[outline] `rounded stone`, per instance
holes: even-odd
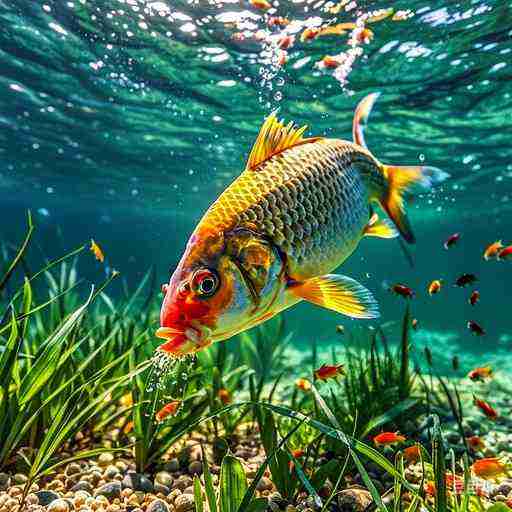
[[[167,504],[162,500],[158,499],[156,499],[149,504],[146,510],[146,512],[169,512],[169,508]],[[191,510],[195,510],[193,509],[188,509]]]
[[[105,469],[104,476],[107,478],[111,479],[113,478],[120,473],[120,472],[119,468],[115,465],[110,465]]]
[[[184,494],[177,496],[174,502],[175,512],[191,512],[195,510],[195,506],[194,497],[189,494]]]
[[[154,485],[154,492],[157,494],[162,494],[165,496],[167,496],[170,492],[171,491],[170,487],[168,487],[164,485],[157,482],[155,482]]]
[[[16,473],[13,478],[15,483],[18,484],[23,484],[27,482],[28,478],[25,474],[21,473]]]
[[[52,502],[59,499],[61,497],[57,493],[52,491],[46,490],[42,490],[34,493],[37,497],[40,505],[45,506],[49,505]]]
[[[66,466],[65,472],[66,476],[69,476],[78,474],[81,472],[81,468],[79,464],[72,462]]]
[[[200,461],[194,461],[189,464],[188,468],[188,472],[191,474],[196,475],[202,473],[203,467],[202,462]]]
[[[158,483],[165,486],[170,488],[172,487],[173,479],[172,475],[169,472],[165,471],[161,471],[156,473],[155,478],[155,484]]]
[[[110,482],[103,485],[96,490],[94,494],[95,497],[103,496],[108,499],[120,498],[121,494],[121,483],[116,481],[117,482]]]
[[[122,488],[130,488],[137,491],[149,492],[153,492],[154,488],[152,483],[147,477],[142,474],[134,472],[128,472],[125,476],[122,481]]]
[[[362,512],[367,509],[372,502],[373,501],[371,495],[367,490],[360,488],[348,488],[350,489],[345,489],[339,492],[337,497],[339,508],[345,512]]]
[[[73,492],[81,491],[85,491],[91,494],[92,494],[93,490],[93,486],[90,482],[83,480],[79,480],[76,484],[72,486],[70,490]]]
[[[58,499],[53,501],[49,504],[47,508],[47,512],[68,512],[72,510],[67,501],[63,499]]]
[[[11,480],[9,475],[5,473],[0,473],[0,491],[4,491],[8,489]]]
[[[165,464],[165,467],[166,471],[173,472],[175,472],[179,470],[179,462],[177,458],[174,458]]]
[[[112,453],[103,453],[99,455],[98,460],[98,464],[104,466],[106,466],[113,463],[114,459],[114,457]]]
[[[271,481],[267,478],[266,477],[262,477],[258,483],[256,488],[257,488],[258,491],[272,490],[272,485]]]

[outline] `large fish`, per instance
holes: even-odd
[[[414,237],[404,210],[403,194],[416,185],[428,188],[448,175],[432,167],[383,165],[367,150],[363,135],[363,126],[378,95],[372,94],[362,100],[356,109],[353,126],[354,143],[338,139],[303,136],[306,127],[297,128],[292,122],[285,126],[273,113],[264,122],[250,154],[244,171],[209,208],[189,239],[186,249],[168,285],[162,286],[165,296],[161,311],[161,326],[155,334],[166,341],[159,349],[177,357],[196,352],[216,341],[221,341],[262,322],[303,299],[354,318],[378,318],[378,306],[371,293],[354,279],[330,273],[351,255],[364,235],[391,238],[398,234],[392,224],[378,218],[372,207],[377,204],[386,212],[407,242],[414,242]]]

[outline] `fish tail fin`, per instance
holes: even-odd
[[[409,193],[419,190],[425,191],[430,189],[433,185],[444,181],[449,175],[438,168],[425,166],[404,166],[382,165],[381,170],[387,183],[379,202],[392,220],[405,240],[410,243],[415,243],[415,238],[411,226],[405,211],[404,202],[404,196]]]
[[[364,137],[364,129],[374,104],[380,95],[377,91],[376,93],[372,93],[366,96],[360,101],[355,110],[354,114],[352,131],[353,133],[353,142],[367,149],[367,146]]]

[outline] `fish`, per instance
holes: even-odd
[[[317,27],[308,27],[303,30],[303,31],[300,36],[300,41],[302,42],[311,41],[317,37],[321,31],[321,28]]]
[[[169,416],[175,416],[177,413],[182,403],[182,400],[173,400],[165,405],[155,414],[155,418],[158,423],[164,420]]]
[[[325,364],[313,372],[316,379],[321,380],[326,380],[340,376],[345,374],[344,368],[344,364],[334,365],[329,365]]]
[[[105,258],[104,253],[101,248],[94,239],[91,239],[90,251],[94,254],[96,260],[102,263],[104,262]]]
[[[493,243],[492,243],[486,247],[483,254],[483,258],[487,261],[493,258],[496,258],[503,247],[502,240],[499,240]]]
[[[280,37],[277,42],[277,47],[282,50],[286,50],[292,47],[295,41],[295,37],[291,35],[285,35],[281,37]]]
[[[335,56],[325,55],[319,63],[318,62],[319,67],[322,67],[328,69],[334,69],[338,67],[342,64],[343,60],[343,59],[338,56]]]
[[[480,336],[485,335],[485,330],[476,322],[470,319],[467,323],[467,328],[473,333],[477,336]]]
[[[299,458],[304,456],[305,455],[305,451],[302,449],[294,449],[296,450],[292,450],[292,452],[291,452],[294,458]]]
[[[480,295],[479,291],[475,290],[474,290],[468,300],[469,304],[473,306],[477,304],[477,303],[480,299]]]
[[[462,234],[458,233],[453,233],[444,243],[444,248],[447,250],[457,244]]]
[[[337,325],[336,328],[336,332],[339,334],[343,334],[341,335],[345,334],[345,327],[342,325]]]
[[[404,459],[408,462],[412,463],[413,462],[417,462],[421,457],[420,451],[420,447],[418,444],[404,448],[403,453]]]
[[[487,379],[492,378],[493,374],[493,370],[490,366],[486,366],[484,367],[478,367],[470,371],[467,376],[473,381],[477,381],[479,382],[484,381]]]
[[[512,259],[512,245],[509,245],[509,246],[502,248],[499,252],[497,256],[497,261],[502,261]]]
[[[270,16],[267,21],[267,26],[270,27],[284,27],[290,24],[290,20],[284,17],[280,16]]]
[[[430,296],[431,296],[438,293],[441,289],[442,287],[442,281],[440,280],[433,280],[430,284],[428,288],[428,292]]]
[[[373,441],[376,446],[388,446],[402,443],[406,441],[406,437],[402,435],[397,432],[383,432],[373,437]]]
[[[352,254],[364,237],[392,238],[400,235],[411,244],[415,238],[404,208],[404,195],[418,187],[427,189],[449,176],[435,167],[386,165],[377,160],[367,149],[364,138],[364,125],[379,94],[371,94],[362,100],[356,108],[353,125],[354,142],[316,136],[304,137],[305,126],[298,128],[292,121],[286,125],[272,113],[264,122],[251,151],[244,171],[211,205],[192,233],[182,257],[170,279],[160,312],[160,327],[155,334],[164,340],[159,350],[174,358],[196,353],[215,342],[222,341],[263,322],[303,300],[354,318],[375,320],[379,315],[378,303],[368,289],[349,277],[331,273]],[[393,226],[381,220],[372,209],[379,204],[393,222]]]
[[[507,466],[497,457],[490,457],[477,460],[471,465],[471,470],[474,475],[478,477],[486,479],[489,478],[494,478],[507,475]]]
[[[498,414],[496,410],[487,402],[474,396],[473,395],[474,403],[478,409],[479,408],[485,415],[487,417],[492,420],[496,420],[498,418]]]
[[[473,274],[465,273],[458,277],[455,282],[454,285],[460,287],[464,287],[468,285],[472,284],[478,280],[476,276]]]
[[[255,8],[257,9],[266,11],[272,8],[272,4],[266,0],[249,0],[250,5]]]
[[[222,388],[218,391],[217,395],[220,400],[224,405],[229,405],[232,401],[231,394],[228,389]]]
[[[485,444],[482,438],[476,435],[472,435],[474,436],[467,437],[466,440],[468,445],[472,450],[477,451],[484,450],[485,448]]]
[[[282,50],[281,50],[278,55],[278,64],[281,68],[282,67],[288,62],[288,54],[286,51]]]
[[[374,35],[373,31],[367,28],[356,29],[354,36],[356,41],[361,44],[368,44],[373,39]]]
[[[295,386],[302,391],[306,392],[311,390],[311,384],[308,380],[303,378],[300,378],[295,381]]]
[[[407,299],[412,299],[415,295],[413,290],[409,287],[403,284],[398,284],[391,285],[390,291],[391,291],[397,295],[401,296]]]
[[[419,326],[419,322],[417,318],[413,318],[411,322],[411,325],[414,330],[418,330]]]

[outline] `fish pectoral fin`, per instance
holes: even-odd
[[[354,318],[359,318],[370,319],[379,317],[378,305],[371,292],[356,281],[346,276],[331,274],[315,277],[302,282],[293,283],[289,285],[289,291],[296,296],[320,306]]]
[[[369,236],[383,238],[388,239],[395,238],[399,236],[398,230],[394,227],[392,223],[386,219],[379,219],[378,213],[374,213],[371,218],[364,230],[364,236]]]

